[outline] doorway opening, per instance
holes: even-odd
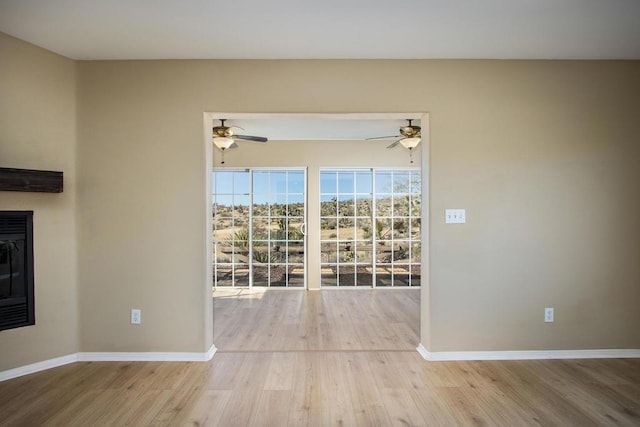
[[[208,286],[208,296],[214,284],[216,291],[263,292],[259,295],[243,296],[248,300],[261,298],[273,289],[314,290],[349,288],[378,293],[382,302],[387,293],[411,292],[418,300],[418,314],[415,327],[421,343],[428,343],[428,218],[428,114],[314,114],[206,113],[204,130],[207,141],[208,193],[208,252],[211,282]],[[212,172],[249,172],[249,176],[262,172],[304,171],[304,216],[279,212],[289,193],[276,191],[273,195],[254,190],[254,179],[249,177],[250,191],[239,191],[235,188],[219,191]],[[335,137],[340,121],[350,124],[394,120],[393,127],[405,125],[408,117],[423,128],[422,142],[411,151],[398,144],[391,150],[387,141],[369,141],[361,136]],[[242,126],[247,134],[263,135],[269,138],[268,144],[239,143],[236,149],[225,153],[225,163],[221,166],[221,153],[212,143],[212,124],[221,118],[229,119],[225,124]],[[322,190],[323,174],[335,174],[338,181],[342,172],[351,173],[355,187],[351,195],[353,214],[343,216],[338,209],[347,196],[338,188],[331,194]],[[358,187],[359,171],[371,173],[372,185],[370,193],[364,194]],[[360,196],[370,197],[372,213],[369,218],[357,212]],[[323,196],[336,197],[336,214],[322,214]],[[285,133],[304,128],[320,136],[298,135],[292,140]],[[218,195],[227,197],[226,210],[231,213],[218,212],[215,199]],[[386,191],[376,190],[376,178],[382,182],[389,177],[392,186]],[[323,283],[328,269],[335,269],[336,285]],[[409,176],[409,190],[392,187],[404,180],[404,176]],[[250,215],[243,215],[244,209],[234,211],[236,195]],[[291,329],[301,325],[287,313],[275,313],[292,321]],[[261,122],[273,127],[274,133],[255,126]],[[355,304],[359,294],[357,290],[347,297]],[[287,132],[276,134],[275,130],[281,123]],[[308,298],[293,291],[289,298]],[[336,230],[329,231],[331,219],[336,221]],[[391,134],[376,129],[371,135]],[[215,305],[228,304],[224,296]],[[319,135],[327,129],[333,136]],[[218,227],[217,219],[227,221]],[[346,237],[350,226],[353,237]],[[216,331],[215,336],[229,332]],[[216,316],[224,311],[216,308]],[[299,250],[301,240],[304,248]]]

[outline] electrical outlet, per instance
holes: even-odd
[[[546,307],[548,308],[545,308],[544,317],[544,322],[549,323],[555,322],[554,321],[554,308],[550,307]]]
[[[131,312],[131,324],[140,324],[141,322],[141,310],[139,309],[132,309]]]

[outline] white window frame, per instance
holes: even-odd
[[[372,186],[371,197],[372,201],[371,205],[372,247],[372,264],[358,264],[355,258],[353,263],[343,263],[347,265],[352,265],[355,269],[354,274],[356,274],[358,265],[369,265],[372,269],[372,285],[357,285],[357,274],[354,285],[340,285],[340,277],[337,273],[336,285],[322,285],[322,269],[324,265],[335,265],[338,269],[341,264],[339,250],[340,239],[336,239],[336,263],[322,263],[322,244],[328,242],[321,237],[322,229],[320,229],[320,236],[318,244],[320,257],[320,289],[364,289],[368,288],[393,289],[419,289],[422,285],[394,285],[393,268],[395,264],[392,258],[391,265],[392,271],[391,276],[392,284],[388,286],[377,286],[377,246],[378,240],[375,229],[377,216],[376,211],[376,172],[380,171],[401,172],[418,172],[422,180],[422,171],[420,167],[400,167],[320,167],[318,174],[318,223],[322,228],[322,197],[328,195],[321,190],[321,178],[323,172],[353,172],[364,171],[371,172]],[[402,239],[409,242],[410,260],[413,249],[412,244],[419,243],[422,247],[422,231],[425,226],[422,222],[423,194],[420,190],[421,212],[416,216],[409,214],[408,218],[409,226],[409,239]],[[420,219],[421,234],[417,241],[411,237],[411,221],[415,218]],[[419,263],[400,264],[399,265],[409,265],[410,284],[412,275],[412,267],[417,266],[421,269],[423,261],[421,256]],[[395,240],[392,232],[390,240],[380,239],[391,242],[392,248]],[[352,219],[358,218],[355,206]],[[392,197],[392,211],[391,222],[395,217],[393,213],[393,192]],[[354,181],[354,199],[355,201],[357,192]],[[336,211],[336,222],[341,218]],[[339,199],[339,189],[335,196]]]
[[[249,249],[248,265],[249,271],[249,286],[236,286],[235,281],[235,269],[236,265],[234,257],[230,263],[232,270],[232,286],[221,286],[217,285],[217,266],[215,252],[216,241],[214,239],[213,270],[213,285],[214,289],[232,289],[236,288],[241,289],[262,288],[266,289],[270,288],[277,289],[308,289],[308,272],[307,268],[308,254],[307,232],[303,232],[303,246],[304,250],[303,265],[304,276],[303,281],[303,286],[289,286],[288,273],[289,262],[287,257],[284,264],[287,279],[285,286],[270,286],[270,276],[269,279],[269,285],[265,286],[253,284],[253,251],[254,247],[253,230],[254,214],[253,210],[254,204],[254,197],[253,178],[254,172],[275,171],[294,171],[303,173],[303,199],[304,201],[303,224],[306,229],[308,211],[307,206],[307,197],[308,190],[307,185],[307,176],[308,172],[306,167],[258,167],[240,168],[214,167],[211,173],[218,172],[249,172],[249,215],[248,219]],[[212,198],[215,202],[216,189],[212,187]],[[271,216],[271,212],[269,211],[267,218],[270,224]],[[270,237],[266,240],[271,243]],[[271,263],[268,263],[270,272]],[[299,265],[297,262],[290,265]],[[214,221],[214,232],[215,230],[215,219]]]

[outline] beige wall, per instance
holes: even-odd
[[[431,229],[430,350],[505,350],[640,347],[639,268],[640,221],[632,214],[621,218],[620,212],[633,212],[640,206],[638,123],[640,104],[640,62],[496,61],[337,61],[150,61],[86,62],[80,63],[80,211],[82,347],[88,350],[202,350],[201,313],[198,305],[206,282],[203,231],[205,227],[202,112],[392,112],[423,111],[431,113]],[[467,208],[467,225],[444,226],[443,215],[446,207]],[[142,307],[146,325],[137,329],[128,325],[127,309],[136,304]],[[543,324],[543,307],[556,307],[556,323]]]
[[[34,210],[34,242],[36,326],[0,331],[0,371],[56,357],[78,352],[75,209],[76,85],[76,63],[0,33],[0,167],[52,170],[64,171],[64,192],[60,194],[9,192],[0,192],[0,210]]]
[[[640,348],[640,262],[640,218],[634,213],[640,206],[640,131],[640,62],[504,61],[336,61],[95,61],[78,63],[78,130],[77,175],[79,323],[72,309],[32,329],[51,328],[42,337],[25,331],[0,332],[3,357],[9,345],[21,354],[39,352],[26,362],[74,350],[73,339],[63,345],[70,326],[79,325],[81,351],[206,351],[211,343],[211,304],[207,288],[210,282],[207,263],[207,178],[210,164],[203,134],[203,112],[429,112],[431,117],[430,178],[431,285],[423,309],[423,342],[431,351],[620,348]],[[61,154],[73,145],[74,63],[13,41],[3,38],[2,70],[8,56],[20,69],[1,83],[13,92],[11,105],[27,100],[47,104],[46,112],[31,105],[23,111],[8,111],[3,98],[2,117],[12,117],[2,133],[1,157],[20,167],[43,167],[72,168],[72,155]],[[51,238],[37,244],[48,246],[47,261],[52,267],[63,252],[73,253],[73,179],[70,191],[56,196],[2,194],[0,205],[23,208],[26,199],[37,206],[59,196],[56,201]],[[74,299],[74,285],[65,293],[40,290],[40,304],[51,306]],[[444,208],[467,208],[466,225],[444,225]],[[556,307],[556,323],[543,324],[543,307]],[[141,326],[129,325],[129,309],[142,308]],[[33,84],[54,79],[44,98]],[[38,53],[34,59],[5,51],[17,48]],[[53,271],[55,278],[73,270],[73,264]],[[55,341],[53,352],[38,339]],[[15,365],[17,358],[9,353],[7,368]],[[42,68],[31,67],[32,61],[42,62]],[[47,72],[28,77],[34,69]],[[31,144],[22,143],[24,136],[29,134]]]
[[[640,348],[640,262],[640,219],[634,213],[640,206],[640,146],[638,138],[640,127],[640,63],[618,62],[600,63],[569,62],[497,63],[471,67],[469,78],[451,93],[458,105],[433,111],[432,134],[432,312],[434,348],[441,350]],[[460,227],[442,225],[442,209],[454,206],[467,207],[468,225]],[[543,307],[556,307],[556,323],[542,324]]]

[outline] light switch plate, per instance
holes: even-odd
[[[445,209],[445,223],[450,224],[462,223],[466,223],[466,209]]]

